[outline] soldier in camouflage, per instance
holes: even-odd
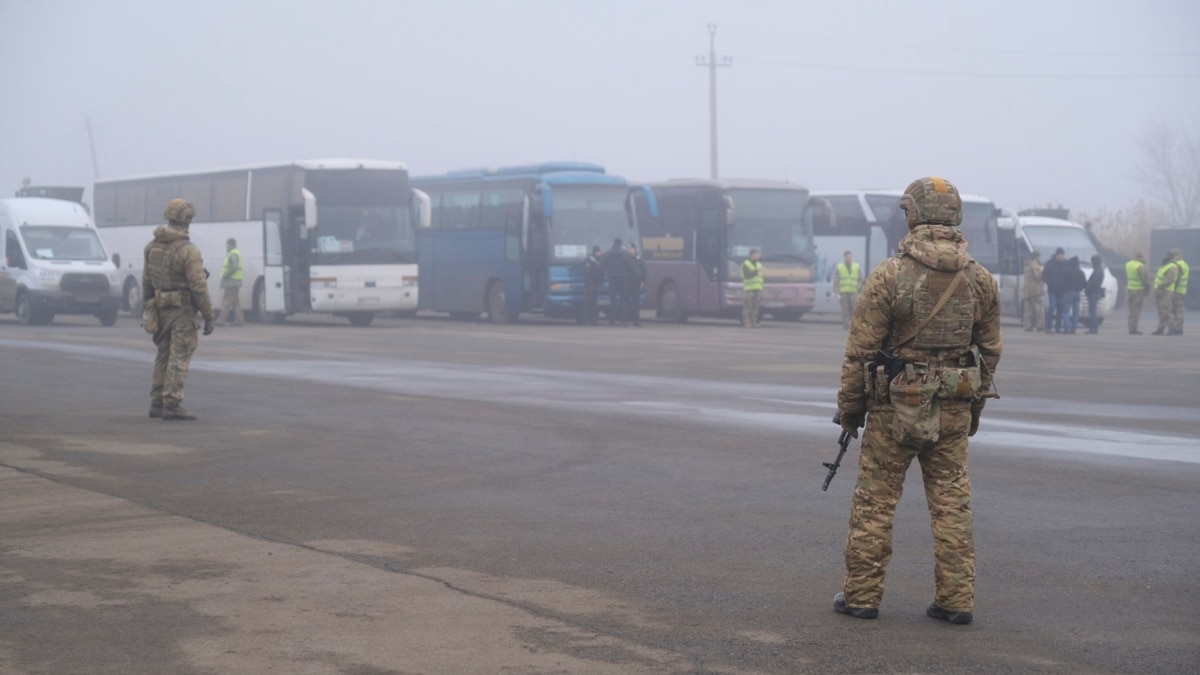
[[[1023,322],[1025,332],[1042,331],[1045,311],[1046,287],[1042,277],[1043,268],[1040,262],[1040,251],[1034,250],[1024,268],[1023,289]]]
[[[207,274],[198,248],[190,242],[188,228],[195,213],[194,205],[182,199],[173,199],[163,211],[169,224],[155,228],[154,239],[145,246],[142,286],[143,296],[157,312],[157,329],[152,338],[157,348],[151,392],[150,417],[166,420],[192,420],[196,417],[182,407],[183,387],[192,355],[197,346],[196,312],[204,317],[203,335],[211,335],[214,324],[214,314],[207,287]]]
[[[1189,283],[1190,269],[1183,257],[1181,249],[1175,248],[1170,251],[1173,263],[1178,270],[1176,279],[1171,296],[1171,320],[1168,335],[1183,335],[1183,328],[1186,296]]]
[[[838,401],[838,423],[855,437],[866,422],[844,556],[846,568],[842,592],[834,596],[835,611],[859,618],[876,619],[883,594],[885,572],[891,556],[893,519],[908,467],[915,457],[920,465],[932,523],[935,551],[935,596],[925,612],[931,617],[962,625],[973,620],[975,565],[967,458],[968,437],[976,433],[985,398],[993,396],[992,376],[1002,353],[1001,319],[998,288],[991,274],[970,257],[961,230],[962,206],[958,190],[947,180],[930,176],[911,183],[900,200],[911,232],[898,245],[898,253],[877,266],[869,276],[854,312],[844,358]]]
[[[1176,286],[1179,280],[1181,269],[1175,261],[1175,254],[1173,250],[1164,255],[1161,265],[1156,274],[1154,284],[1155,297],[1159,320],[1158,326],[1152,335],[1159,335],[1170,334],[1174,327],[1174,299]]]

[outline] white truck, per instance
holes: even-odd
[[[104,326],[111,326],[115,323],[121,298],[116,267],[109,259],[88,212],[80,202],[31,196],[0,200],[0,312],[13,312],[24,325],[48,325],[57,314],[88,314],[96,316]]]

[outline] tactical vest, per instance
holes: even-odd
[[[190,306],[191,295],[185,272],[177,262],[180,258],[179,254],[190,242],[187,238],[182,238],[170,243],[152,242],[146,260],[148,276],[155,291],[154,301],[159,308],[181,307]]]
[[[1140,273],[1144,265],[1143,261],[1132,259],[1126,263],[1125,269],[1127,277],[1127,291],[1138,291],[1145,290]]]
[[[221,275],[221,279],[231,279],[239,281],[243,280],[243,269],[244,267],[240,250],[236,248],[229,250],[226,256],[223,263]],[[237,267],[233,272],[230,276],[229,271],[230,261],[233,256],[237,257]]]
[[[1178,277],[1173,291],[1178,294],[1186,296],[1189,277],[1189,267],[1185,261],[1178,259],[1175,263],[1179,270]]]
[[[1178,268],[1174,262],[1171,262],[1160,266],[1156,274],[1154,285],[1154,290],[1160,290],[1165,289],[1169,291],[1174,289],[1166,286],[1166,276],[1172,267]]]
[[[896,355],[904,360],[925,361],[905,356],[903,352],[925,352],[926,356],[941,355],[955,360],[971,345],[977,301],[971,262],[963,271],[965,278],[957,287],[942,308],[934,316],[933,311],[939,300],[949,287],[957,272],[931,270],[913,259],[904,258],[895,282],[896,294],[893,323],[888,332],[897,339],[909,333],[928,317],[933,316],[907,345],[891,345],[903,351]]]
[[[762,291],[764,283],[762,273],[762,263],[747,259],[743,264],[742,270],[744,291]],[[754,276],[747,276],[748,273]]]
[[[860,264],[856,262],[852,263],[848,270],[844,262],[836,264],[836,269],[838,280],[838,293],[857,293],[859,289]]]

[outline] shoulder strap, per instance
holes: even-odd
[[[966,266],[959,270],[932,310],[918,326],[907,334],[898,342],[893,344],[892,349],[893,352],[916,337],[940,311],[960,284],[965,275]]]

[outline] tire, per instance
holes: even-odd
[[[682,310],[682,304],[679,289],[676,283],[672,281],[667,281],[660,291],[658,303],[658,316],[666,321],[681,323],[686,321],[687,317]]]
[[[21,324],[27,326],[38,325],[38,318],[30,301],[26,293],[20,293],[17,298],[15,313],[18,320]]]
[[[129,312],[131,316],[140,317],[142,313],[142,304],[141,289],[137,283],[131,279],[126,283],[123,295],[123,302],[124,306]]]
[[[375,314],[374,312],[352,312],[347,315],[351,326],[358,327],[365,327],[370,325],[374,318]]]
[[[486,301],[486,312],[489,320],[493,323],[501,323],[507,320],[507,315],[505,311],[506,302],[504,285],[503,282],[496,281],[488,286]]]
[[[118,308],[114,308],[110,310],[105,310],[98,313],[96,315],[102,325],[108,327],[115,325],[118,315]]]

